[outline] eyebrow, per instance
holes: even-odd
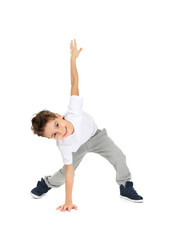
[[[54,128],[55,126],[57,121],[55,121]],[[52,138],[54,133],[51,135],[51,139]]]

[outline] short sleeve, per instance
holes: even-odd
[[[68,165],[72,164],[72,153],[70,152],[62,152],[64,153],[61,152],[62,157],[64,165]]]
[[[71,97],[70,95],[70,99],[68,107],[68,113],[76,114],[81,113],[83,105],[83,97],[75,95],[72,95]]]

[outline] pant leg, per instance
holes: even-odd
[[[116,181],[119,185],[122,184],[124,185],[127,180],[128,182],[131,178],[131,174],[127,166],[126,161],[126,157],[122,151],[118,148],[108,135],[106,130],[105,127],[102,131],[101,129],[100,132],[96,135],[89,139],[86,143],[89,152],[93,152],[99,154],[105,158],[112,164],[116,171]]]
[[[65,164],[60,170],[56,172],[51,176],[45,176],[44,179],[47,185],[50,187],[58,188],[59,187],[65,183]],[[73,167],[75,171],[76,169],[88,151],[88,150],[85,143],[84,144],[80,146],[80,147],[77,151],[72,153],[73,157]]]

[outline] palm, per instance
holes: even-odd
[[[72,39],[71,41],[70,48],[71,50],[71,56],[77,58],[82,50],[82,49],[81,47],[78,51],[77,48],[77,44],[75,38],[74,41],[74,45]]]

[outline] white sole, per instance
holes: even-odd
[[[143,199],[139,200],[133,200],[128,198],[124,196],[121,196],[120,194],[120,198],[125,199],[132,202],[138,203],[142,203],[143,201]]]
[[[43,197],[46,193],[40,196],[35,195],[31,192],[30,191],[30,195],[34,198],[38,199]]]

